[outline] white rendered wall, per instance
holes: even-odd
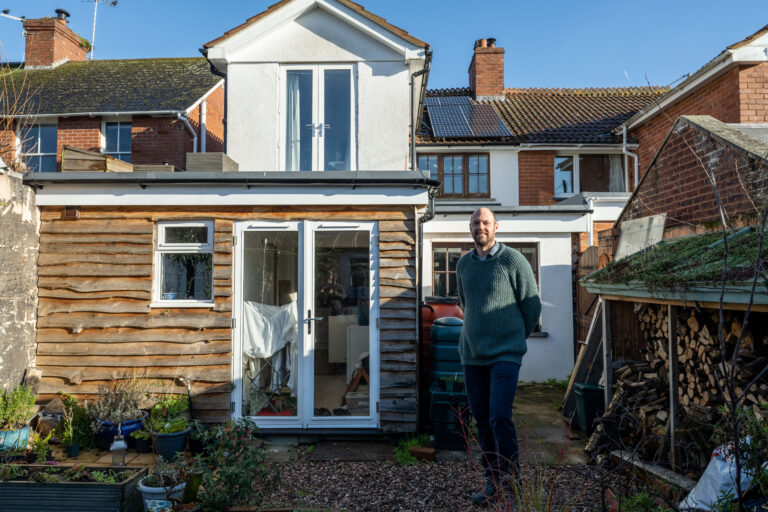
[[[518,150],[514,149],[504,148],[495,149],[491,147],[474,146],[442,148],[423,146],[417,148],[417,154],[432,154],[436,153],[445,154],[484,153],[489,153],[490,177],[490,199],[500,203],[505,206],[519,206]],[[478,202],[478,199],[473,199],[472,202]]]
[[[536,234],[516,233],[507,230],[513,229],[511,222],[501,224],[496,236],[500,242],[523,242],[539,244],[539,271],[542,305],[541,327],[548,337],[532,337],[527,340],[528,352],[523,360],[520,381],[544,381],[551,378],[562,379],[566,378],[572,370],[574,362],[573,355],[574,351],[573,314],[571,270],[571,233],[542,233]],[[423,250],[423,296],[430,296],[432,292],[432,243],[447,242],[473,243],[468,231],[468,220],[465,220],[466,230],[462,232],[439,232],[440,221],[433,220],[424,225],[431,228],[429,233],[425,234]]]
[[[368,171],[407,169],[410,110],[409,66],[403,56],[321,9],[313,9],[294,20],[283,24],[277,29],[250,39],[244,35],[237,41],[237,47],[228,51],[227,82],[227,153],[238,163],[241,171],[281,171],[281,130],[280,105],[283,88],[281,68],[282,64],[352,64],[357,81],[354,91],[357,116],[354,138],[357,142],[357,169]]]

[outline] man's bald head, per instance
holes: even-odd
[[[484,253],[491,249],[495,243],[495,234],[498,228],[498,224],[495,215],[492,210],[486,207],[480,207],[472,215],[470,221],[470,231],[476,247],[477,251]]]

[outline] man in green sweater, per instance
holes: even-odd
[[[459,345],[470,409],[477,422],[479,442],[483,455],[486,483],[484,490],[473,495],[473,501],[478,504],[504,497],[505,492],[512,492],[519,472],[517,435],[512,417],[512,410],[522,359],[527,350],[526,339],[537,325],[541,310],[538,286],[528,261],[519,252],[496,241],[495,236],[498,226],[494,213],[489,208],[481,208],[473,213],[470,222],[470,231],[476,248],[462,257],[457,266],[457,286],[459,298],[465,317]]]

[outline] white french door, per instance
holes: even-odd
[[[354,68],[350,65],[294,65],[282,67],[283,89],[281,104],[281,137],[283,150],[281,154],[282,168],[288,171],[337,170],[356,170],[355,111]]]
[[[378,280],[377,225],[371,222],[242,222],[235,225],[236,244],[234,253],[235,277],[233,312],[236,319],[234,333],[234,416],[251,416],[263,428],[372,428],[378,426],[379,367],[378,332],[375,319],[378,315]]]

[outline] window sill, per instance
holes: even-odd
[[[160,302],[154,302],[149,305],[150,308],[163,308],[167,309],[182,308],[204,308],[211,309],[216,305],[212,302],[204,302],[182,301],[162,301]]]
[[[541,332],[534,332],[530,334],[529,338],[547,338],[548,336],[548,332],[544,331],[539,331]]]

